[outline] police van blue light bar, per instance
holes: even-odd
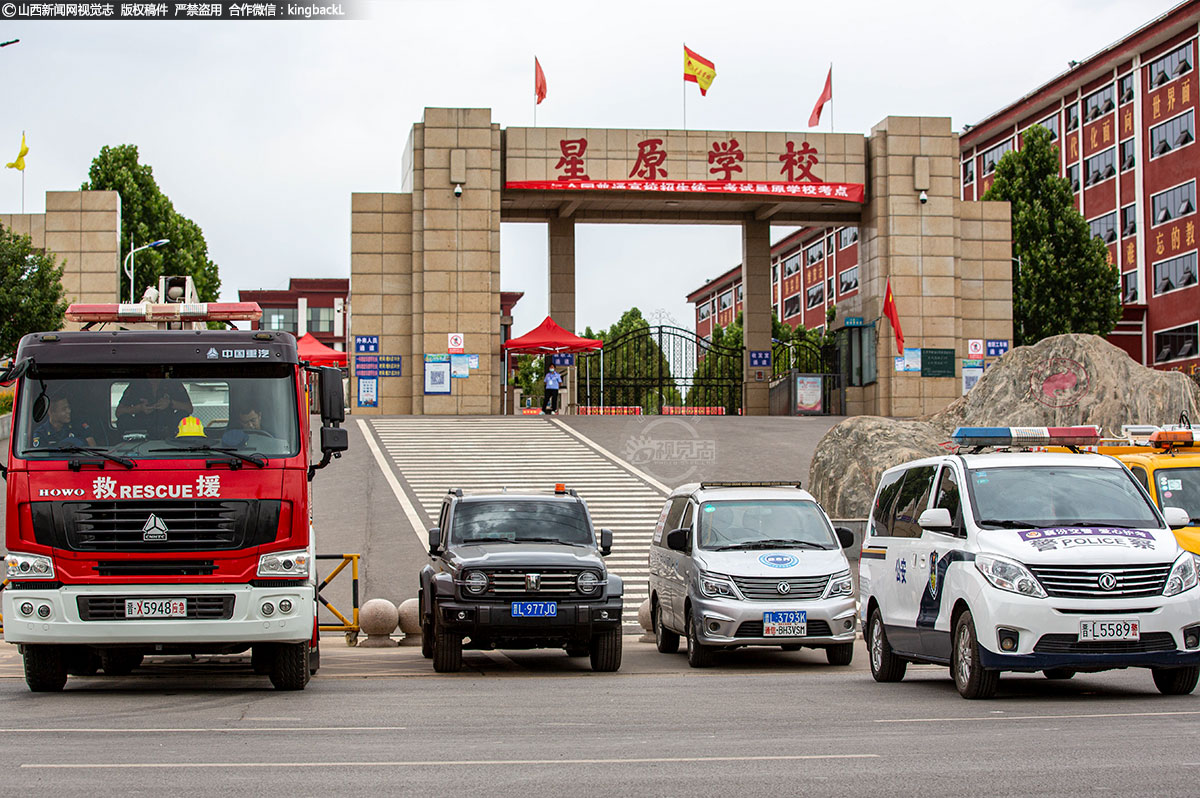
[[[958,446],[1011,447],[1046,446],[1050,445],[1071,446],[1088,446],[1098,444],[1100,436],[1100,428],[1095,426],[1075,426],[1071,427],[958,427],[951,437]]]

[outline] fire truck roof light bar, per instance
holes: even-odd
[[[201,303],[71,304],[66,312],[66,319],[75,322],[99,323],[104,322],[151,322],[256,321],[262,317],[261,307],[255,302],[240,302],[228,303]]]
[[[1073,426],[1071,427],[959,427],[953,432],[952,439],[959,447],[1025,447],[1055,445],[1062,446],[1083,446],[1096,445],[1100,438],[1100,428],[1095,426]]]

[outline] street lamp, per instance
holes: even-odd
[[[169,243],[169,239],[160,239],[131,250],[126,257],[124,264],[124,273],[129,278],[130,284],[130,296],[129,301],[131,305],[135,302],[134,291],[135,291],[134,278],[133,256],[136,252],[151,248],[159,248]]]

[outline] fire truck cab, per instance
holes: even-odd
[[[32,691],[61,691],[69,674],[128,674],[148,654],[227,654],[251,651],[255,672],[267,674],[277,689],[303,689],[319,662],[315,558],[310,479],[347,447],[341,374],[336,368],[311,368],[298,359],[295,338],[286,332],[208,328],[207,323],[259,319],[261,311],[256,303],[145,303],[127,305],[71,305],[66,319],[86,324],[83,330],[27,334],[21,341],[15,359],[0,381],[16,384],[6,488],[6,577],[10,585],[3,593],[4,638],[21,647],[27,683]],[[320,462],[311,462],[306,372],[317,372],[322,417]]]

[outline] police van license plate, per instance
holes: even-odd
[[[512,602],[511,613],[513,617],[557,617],[557,602]]]
[[[125,618],[174,618],[187,616],[187,599],[125,599]]]
[[[1140,622],[1135,619],[1100,619],[1080,621],[1079,641],[1138,641],[1140,637]]]
[[[802,637],[807,635],[807,611],[780,611],[778,612],[763,612],[763,621],[764,637]]]

